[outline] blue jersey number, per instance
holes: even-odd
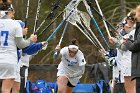
[[[5,36],[5,40],[4,41],[3,46],[8,46],[8,38],[9,32],[7,31],[1,31],[1,36]]]

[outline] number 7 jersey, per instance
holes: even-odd
[[[17,21],[10,19],[0,19],[0,63],[6,63],[13,64],[17,64],[17,48],[15,40],[15,37],[23,37],[22,30],[21,26],[20,25]]]

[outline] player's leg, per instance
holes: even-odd
[[[127,93],[136,93],[134,92],[135,90],[135,83],[134,85],[135,81],[131,81],[132,77],[131,79],[131,76],[126,76],[124,77],[125,83],[124,84],[126,92]]]
[[[17,69],[17,65],[13,64],[10,65],[6,64],[1,64],[0,66],[2,73],[1,72],[1,77],[6,78],[2,80],[2,88],[1,89],[2,93],[10,93],[14,83],[14,81],[17,76],[16,74],[17,70],[15,69]]]
[[[114,93],[114,87],[116,83],[115,79],[114,81],[113,79],[110,86],[111,92],[112,93]]]
[[[65,76],[60,76],[57,78],[58,88],[58,93],[68,93],[66,92],[67,88],[68,78]]]
[[[14,81],[14,84],[12,88],[12,93],[19,93],[20,89],[20,82],[18,82]]]
[[[14,79],[14,83],[12,89],[12,93],[19,93],[20,89],[20,81],[21,83],[20,76],[20,65],[18,63],[17,67],[16,71],[17,70],[16,74],[16,78]]]
[[[2,80],[2,90],[1,88],[2,93],[10,93],[11,89],[12,88],[14,83],[14,79],[4,79],[6,80]]]
[[[69,82],[68,81],[67,88],[67,92],[65,93],[72,93],[73,90],[75,86],[74,86]]]

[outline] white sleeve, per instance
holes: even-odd
[[[63,56],[64,55],[68,52],[68,48],[66,47],[65,47],[60,50],[60,54]]]
[[[86,62],[83,54],[80,50],[79,52],[78,57],[79,66],[82,66],[86,64]]]
[[[84,74],[85,70],[85,66],[83,65],[79,67],[81,69],[79,71],[69,76],[72,77],[78,77]]]
[[[15,41],[18,48],[21,49],[22,49],[30,45],[32,42],[30,39],[30,38],[26,40],[22,37],[15,37]]]
[[[19,23],[17,22],[15,22],[16,27],[15,30],[15,37],[23,37],[22,29]]]

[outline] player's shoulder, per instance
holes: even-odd
[[[21,27],[18,21],[14,20],[11,20],[11,23],[9,23],[16,27],[20,28]]]
[[[62,55],[69,53],[68,52],[68,47],[63,47],[60,52]]]
[[[68,49],[68,47],[64,47],[60,50],[67,51]]]
[[[78,50],[78,54],[81,55],[83,55],[83,52],[80,50]]]
[[[14,23],[20,25],[18,21],[16,20],[10,20]]]
[[[3,22],[8,24],[9,25],[16,26],[20,26],[20,25],[16,20],[10,19],[1,19]]]

